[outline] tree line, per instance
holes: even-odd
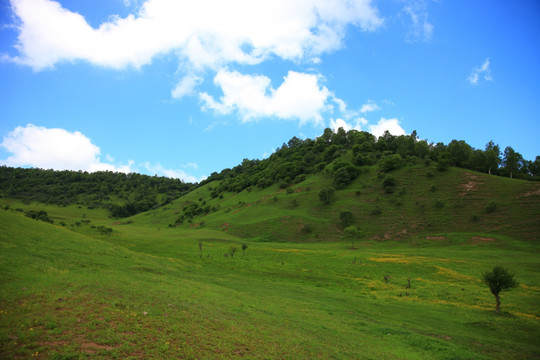
[[[186,193],[192,188],[193,184],[185,183],[178,179],[129,173],[129,174],[107,171],[89,173],[81,171],[60,171],[31,168],[13,168],[5,166],[0,166],[0,196],[19,199],[25,202],[37,202],[65,206],[73,204],[85,205],[89,207],[103,207],[109,209],[112,217],[127,217],[168,203]]]
[[[335,132],[328,128],[317,138],[304,140],[294,137],[275,151],[270,157],[262,160],[251,160],[245,159],[236,167],[224,169],[219,173],[215,172],[201,184],[219,180],[221,185],[213,190],[212,196],[217,197],[222,191],[231,191],[238,192],[251,187],[264,188],[276,183],[285,188],[291,184],[303,181],[307,175],[322,171],[331,163],[336,188],[344,187],[360,174],[362,166],[377,165],[382,172],[387,172],[400,167],[408,163],[418,161],[435,161],[439,170],[444,171],[449,165],[500,176],[531,180],[540,180],[540,155],[533,161],[524,159],[522,155],[509,146],[503,150],[492,141],[488,142],[484,149],[476,149],[462,140],[453,140],[447,145],[441,142],[435,144],[419,139],[415,130],[409,135],[395,136],[386,131],[379,139],[367,132],[353,130],[345,131],[342,127]]]

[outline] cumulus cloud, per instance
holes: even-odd
[[[427,8],[426,0],[407,0],[402,10],[402,12],[408,16],[410,20],[409,29],[406,35],[406,41],[411,42],[419,42],[428,41],[432,39],[434,27],[432,23],[430,23]]]
[[[483,79],[483,80],[488,81],[493,81],[491,74],[490,66],[490,62],[489,58],[486,58],[486,59],[481,66],[477,67],[475,67],[471,73],[468,78],[469,83],[473,85],[478,85],[479,81]]]
[[[351,121],[347,121],[340,118],[330,121],[329,127],[335,132],[340,128],[342,128],[346,131],[354,130],[361,131],[367,131],[374,135],[374,136],[379,137],[383,135],[385,131],[389,131],[393,135],[397,136],[406,134],[405,130],[401,126],[399,120],[395,118],[390,119],[382,118],[379,120],[377,124],[369,124],[368,120],[362,117],[361,117]]]
[[[363,131],[363,127],[365,127],[368,125],[368,121],[364,118],[358,118],[351,122],[347,122],[346,120],[339,118],[337,119],[331,119],[330,122],[329,127],[336,133],[339,128],[343,128],[346,131],[355,130],[359,131]]]
[[[8,166],[28,166],[51,169],[64,170],[73,170],[96,171],[106,170],[124,172],[131,172],[132,161],[126,165],[117,166],[110,163],[102,162],[99,156],[100,152],[99,147],[93,144],[90,139],[79,132],[70,132],[64,129],[56,128],[50,129],[29,124],[24,127],[19,126],[5,136],[0,146],[13,155],[1,161]]]
[[[149,63],[158,55],[173,52],[195,69],[216,68],[231,62],[246,64],[258,63],[271,56],[292,60],[311,59],[315,61],[319,55],[340,48],[347,25],[353,25],[364,31],[373,31],[382,25],[383,21],[376,8],[371,5],[371,0],[309,0],[292,2],[287,0],[232,0],[228,1],[216,0],[183,1],[171,0],[148,0],[137,7],[136,12],[125,17],[114,16],[94,29],[83,16],[65,8],[55,0],[10,0],[14,14],[19,18],[17,25],[19,32],[16,48],[18,53],[12,60],[39,70],[52,67],[60,62],[82,60],[98,65],[114,68],[139,67]],[[135,1],[124,0],[126,5],[134,5]]]
[[[206,109],[210,109],[222,114],[229,114],[237,110],[245,122],[262,117],[275,117],[283,119],[298,119],[303,124],[310,122],[316,125],[323,125],[322,113],[331,109],[329,101],[334,98],[326,87],[319,84],[319,76],[311,74],[289,71],[281,85],[277,89],[271,88],[271,80],[263,75],[246,75],[235,71],[219,70],[213,82],[222,89],[223,94],[218,101],[206,93],[200,93],[200,97]]]
[[[406,134],[405,130],[401,126],[399,120],[395,118],[389,119],[381,118],[377,124],[373,125],[369,125],[369,132],[373,134],[374,136],[379,137],[383,135],[385,131],[389,131],[393,135],[397,136]]]
[[[46,169],[84,171],[92,172],[99,171],[110,171],[128,173],[136,171],[135,162],[130,159],[127,164],[116,164],[114,159],[110,154],[105,155],[106,163],[100,159],[100,148],[94,144],[90,139],[78,131],[72,132],[59,128],[47,128],[29,124],[23,127],[19,126],[5,136],[0,146],[13,155],[4,160],[0,160],[2,164],[15,167],[28,166]],[[197,178],[180,169],[167,169],[159,164],[152,164],[148,162],[141,165],[148,173],[180,179],[187,182],[200,182],[205,177]],[[188,163],[180,167],[194,169],[198,169],[197,163]]]

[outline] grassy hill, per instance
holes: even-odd
[[[359,359],[540,359],[540,260],[540,183],[496,176],[473,170],[484,162],[463,159],[439,147],[417,149],[411,137],[388,138],[382,142],[360,133],[330,135],[326,132],[319,141],[292,140],[266,160],[248,161],[210,176],[207,180],[194,186],[164,179],[103,173],[91,176],[108,180],[94,184],[89,176],[69,172],[44,174],[45,184],[39,187],[40,170],[32,170],[32,178],[19,184],[13,176],[1,179],[0,228],[0,358],[13,359],[159,359],[312,358]],[[500,263],[514,273],[520,286],[502,294],[502,313],[495,313],[495,300],[482,280],[482,274]],[[326,203],[320,200],[320,191],[332,188],[334,196]],[[78,181],[87,181],[97,192],[83,191]],[[56,201],[53,194],[72,189],[71,195]],[[447,166],[453,161],[468,164],[469,168]],[[533,163],[518,173],[529,177]],[[23,177],[26,170],[17,169],[13,172]],[[343,230],[354,225],[356,232]]]
[[[396,180],[394,192],[388,194],[382,184],[383,180],[376,166],[364,168],[361,175],[344,189],[335,191],[335,201],[326,206],[319,199],[319,192],[324,188],[332,185],[332,176],[327,173],[313,174],[304,181],[285,188],[274,185],[264,189],[247,189],[240,192],[222,192],[220,197],[212,198],[212,191],[219,186],[219,181],[210,182],[169,205],[132,218],[137,223],[162,226],[168,224],[181,228],[195,228],[204,227],[225,232],[235,236],[262,241],[310,242],[315,241],[339,241],[343,236],[340,214],[345,211],[352,212],[353,224],[359,228],[362,239],[376,240],[403,239],[419,235],[443,234],[447,232],[467,232],[504,234],[535,241],[540,231],[540,183],[492,176],[458,168],[452,168],[444,172],[437,171],[434,165],[417,164],[389,172]],[[175,224],[177,218],[190,211],[194,206],[198,208],[209,207],[209,213],[196,215],[180,224]]]

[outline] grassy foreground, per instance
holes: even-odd
[[[358,359],[509,359],[540,358],[540,267],[538,245],[508,237],[471,233],[452,233],[413,237],[405,241],[367,241],[356,244],[356,250],[344,242],[298,244],[248,241],[222,231],[207,229],[171,229],[133,224],[112,224],[111,220],[97,219],[115,228],[111,236],[102,236],[33,220],[12,211],[0,210],[0,358],[19,359],[131,359],[311,358]],[[494,313],[494,299],[480,279],[482,273],[497,264],[503,264],[515,273],[521,286],[502,295],[502,314]],[[229,254],[231,245],[238,249],[233,258]],[[242,242],[249,246],[242,255]]]

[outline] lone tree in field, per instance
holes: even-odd
[[[248,245],[244,243],[242,245],[243,256],[245,256],[245,251],[248,247]]]
[[[492,271],[487,271],[483,276],[483,281],[489,286],[491,293],[495,296],[496,302],[496,312],[500,312],[500,293],[501,291],[517,287],[518,283],[514,278],[514,275],[509,272],[503,267],[499,265],[494,267]]]
[[[235,254],[237,251],[237,247],[234,245],[232,245],[229,250],[230,257],[233,258]]]
[[[353,249],[355,249],[355,240],[360,237],[360,232],[356,226],[348,226],[343,230],[346,240],[347,238],[350,242],[351,240],[352,248]]]

